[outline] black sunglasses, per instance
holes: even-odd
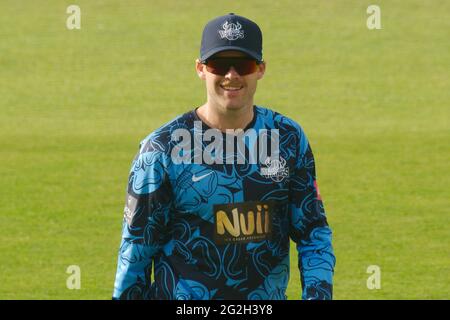
[[[215,57],[202,62],[206,67],[207,71],[217,75],[223,76],[227,74],[232,66],[233,66],[237,73],[242,76],[250,74],[256,72],[258,68],[258,65],[262,63],[262,62],[249,57]]]

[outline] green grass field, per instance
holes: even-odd
[[[198,55],[201,32],[205,23],[213,17],[231,12],[247,16],[260,24],[264,35],[264,53],[267,64],[266,76],[259,84],[255,103],[272,108],[298,121],[307,133],[315,154],[319,184],[330,224],[334,233],[334,247],[337,258],[334,287],[334,299],[450,299],[450,293],[450,147],[450,3],[446,1],[359,1],[243,1],[231,4],[227,1],[54,1],[3,0],[0,5],[0,227],[0,299],[110,299],[113,288],[128,172],[140,140],[153,130],[177,115],[203,103],[205,99],[204,85],[194,72],[194,60]],[[73,3],[81,6],[81,30],[66,30],[66,7]],[[366,9],[371,3],[381,6],[382,30],[368,30]],[[66,267],[77,264],[81,269],[81,290],[67,290]],[[295,252],[292,245],[292,270],[288,296],[298,300],[300,287]],[[378,265],[381,269],[381,290],[369,290],[366,285],[368,265]]]

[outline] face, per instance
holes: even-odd
[[[253,97],[256,91],[257,81],[263,77],[265,70],[265,63],[258,64],[255,72],[250,74],[241,76],[232,66],[224,76],[214,74],[208,71],[206,65],[202,64],[197,58],[196,65],[197,73],[201,79],[205,80],[207,90],[208,102],[221,109],[220,111],[224,112],[228,110],[234,110],[253,106]],[[224,51],[216,54],[211,58],[225,58],[246,57],[248,56],[239,51]]]

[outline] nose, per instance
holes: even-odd
[[[225,76],[225,78],[230,79],[235,79],[240,77],[239,73],[237,72],[233,66],[232,65]]]

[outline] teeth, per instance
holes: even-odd
[[[226,86],[222,86],[223,89],[232,91],[236,91],[241,89],[241,87],[236,87]]]

